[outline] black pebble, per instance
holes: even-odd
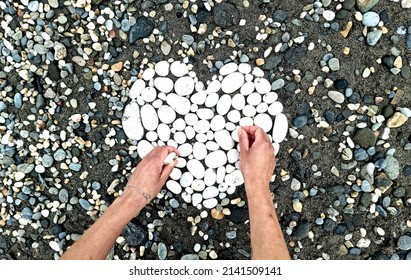
[[[339,90],[346,89],[348,86],[348,81],[345,79],[339,79],[335,81],[334,84],[335,89]]]
[[[231,208],[231,213],[228,217],[228,219],[234,223],[240,224],[243,223],[248,220],[249,215],[248,214],[248,209],[244,207],[236,207],[232,209]]]
[[[310,223],[309,225],[308,221],[304,221],[302,222],[296,226],[292,234],[291,233],[291,238],[296,239],[294,240],[299,240],[307,236],[310,228]]]
[[[406,176],[410,176],[411,174],[411,165],[405,165],[403,169],[403,175]]]
[[[337,223],[333,220],[329,218],[326,218],[324,221],[323,225],[323,229],[328,232],[333,232],[337,226]]]

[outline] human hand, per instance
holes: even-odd
[[[147,154],[137,166],[133,172],[127,184],[126,189],[131,189],[136,188],[142,192],[149,195],[153,198],[157,196],[163,186],[177,163],[176,158],[171,164],[164,165],[164,161],[168,154],[174,152],[178,157],[179,151],[175,147],[167,146],[155,147],[149,154]]]
[[[243,127],[238,130],[240,149],[240,167],[244,180],[246,189],[248,185],[262,185],[266,186],[270,182],[275,166],[275,162],[274,149],[267,134],[260,127],[254,126],[249,126],[247,127]]]

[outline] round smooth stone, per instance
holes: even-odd
[[[276,157],[280,149],[280,144],[278,143],[272,143],[274,149],[274,153]]]
[[[211,121],[210,124],[210,128],[214,131],[219,131],[224,129],[226,122],[224,117],[220,115],[216,115]]]
[[[205,133],[210,130],[210,122],[207,120],[199,120],[193,127],[196,132],[201,134],[204,133]]]
[[[129,96],[131,99],[135,99],[139,96],[140,96],[143,90],[145,89],[146,85],[145,81],[140,79],[139,79],[135,81],[129,92]]]
[[[197,116],[201,119],[204,120],[209,120],[213,118],[214,117],[214,113],[211,109],[205,108],[201,108],[196,111]]]
[[[240,120],[239,125],[242,126],[252,126],[254,122],[252,118],[248,117],[242,117]]]
[[[187,65],[183,63],[180,61],[175,61],[171,64],[170,69],[171,73],[175,76],[178,77],[182,77],[187,74],[188,74],[188,70]]]
[[[187,160],[181,157],[178,157],[177,159],[177,163],[175,167],[180,168],[185,168],[187,164]]]
[[[158,137],[158,134],[154,131],[148,131],[146,134],[146,139],[151,142],[157,141]]]
[[[243,184],[244,182],[244,180],[241,171],[237,169],[230,173],[225,176],[225,180],[224,180],[228,185],[229,186],[239,186]]]
[[[155,66],[155,71],[157,74],[158,75],[164,77],[168,75],[169,74],[170,64],[166,61],[159,61]]]
[[[251,94],[247,97],[247,103],[250,105],[256,106],[261,103],[262,98],[260,94],[256,92],[255,92]]]
[[[144,136],[144,128],[141,121],[140,114],[140,109],[137,103],[135,102],[130,102],[125,108],[123,114],[122,120],[122,124],[124,132],[127,136],[129,138],[133,140],[139,140],[143,138]]]
[[[37,165],[34,170],[36,170],[34,171],[40,174],[44,173],[45,171],[45,167],[42,165]]]
[[[196,134],[196,136],[195,137],[198,142],[205,143],[208,141],[208,138],[206,134]]]
[[[212,141],[208,141],[207,143],[206,141],[206,147],[208,151],[214,151],[219,150],[220,147],[219,146],[216,142]]]
[[[263,101],[268,104],[272,104],[273,102],[277,101],[278,97],[278,94],[274,92],[270,92],[266,94],[263,97]]]
[[[192,126],[196,123],[198,122],[198,116],[195,114],[191,113],[184,115],[184,119],[187,125]]]
[[[245,96],[249,95],[254,92],[255,88],[255,84],[252,82],[247,82],[243,84],[240,90],[240,93]]]
[[[207,168],[205,173],[204,182],[206,186],[212,186],[216,183],[216,179],[217,177],[216,173],[213,169],[209,168]]]
[[[171,93],[167,95],[166,101],[169,106],[176,112],[181,115],[185,115],[189,113],[191,108],[191,104],[189,100],[186,98],[173,93]]]
[[[239,153],[236,149],[233,149],[229,150],[227,154],[227,158],[229,163],[237,163],[235,162],[239,161]]]
[[[180,78],[175,82],[174,89],[177,94],[181,96],[186,96],[191,94],[194,90],[195,84],[194,85],[194,81],[191,77],[185,76],[187,77],[182,77]]]
[[[236,129],[236,125],[234,123],[228,122],[227,121],[225,128],[227,131],[234,131]]]
[[[184,132],[179,131],[174,134],[174,139],[177,144],[184,144],[186,142],[187,138]]]
[[[154,146],[146,140],[142,140],[138,142],[137,147],[137,152],[140,157],[143,158],[154,149]]]
[[[206,99],[205,105],[206,107],[211,108],[217,105],[217,104],[219,100],[219,95],[216,93],[209,93]]]
[[[155,100],[157,96],[157,92],[156,92],[155,88],[151,87],[148,87],[144,89],[141,94],[142,99],[146,102],[151,102]]]
[[[170,178],[177,181],[178,180],[181,178],[182,174],[181,170],[177,168],[174,168],[170,174]],[[181,186],[180,187],[181,189]]]
[[[232,107],[237,110],[241,111],[244,107],[246,103],[244,96],[239,94],[237,94],[232,97]]]
[[[217,169],[217,181],[216,179],[217,184],[220,184],[224,182],[224,179],[226,174],[226,170],[225,166],[223,166],[218,168]]]
[[[233,93],[241,88],[244,83],[244,76],[243,74],[238,72],[234,72],[226,76],[221,83],[221,89],[224,93],[229,94]]]
[[[271,91],[271,85],[269,81],[263,78],[259,78],[261,79],[256,79],[254,82],[256,91],[261,94],[265,94]]]
[[[201,194],[199,193],[194,193],[191,198],[192,198],[192,203],[194,207],[197,207],[197,205],[200,205],[203,199]]]
[[[218,202],[217,199],[213,198],[208,199],[203,201],[203,206],[208,209],[212,209],[217,206]]]
[[[187,172],[184,172],[181,177],[179,183],[180,181],[180,185],[185,188],[191,186],[192,182],[193,182],[194,178],[191,173]]]
[[[201,192],[202,191],[205,189],[205,184],[203,180],[201,180],[195,179],[191,185],[191,188],[195,191]]]
[[[201,162],[195,159],[192,159],[187,162],[187,168],[190,173],[197,179],[200,179],[204,178],[205,173],[205,169]]]
[[[215,140],[219,146],[223,149],[228,151],[229,150],[233,148],[235,143],[230,134],[227,130],[223,130],[219,131],[216,131],[214,135]]]
[[[185,144],[180,145],[178,148],[180,155],[180,157],[187,157],[192,154],[193,150],[193,146],[189,143],[185,143]]]
[[[186,122],[181,118],[177,119],[173,122],[172,127],[177,131],[182,131],[184,130],[186,126]]]
[[[193,146],[193,154],[194,158],[198,160],[202,160],[206,158],[207,154],[207,149],[205,144],[200,142],[195,142]]]
[[[158,110],[158,116],[161,122],[162,123],[166,124],[170,124],[174,122],[176,118],[176,112],[171,107],[167,105],[162,105]]]
[[[227,115],[228,120],[233,123],[238,123],[240,121],[241,117],[241,116],[240,112],[236,110],[231,110],[233,111],[230,111]]]
[[[205,163],[208,168],[217,168],[223,166],[227,163],[227,156],[225,152],[220,150],[216,151],[215,151],[208,154],[205,159]]]
[[[288,122],[287,118],[284,114],[280,113],[280,114],[276,116],[273,128],[272,134],[272,138],[275,143],[281,143],[285,138],[287,134],[288,130]]]
[[[208,86],[206,91],[210,94],[211,93],[216,93],[220,91],[221,87],[221,82],[217,80],[213,80]]]
[[[148,131],[153,131],[157,129],[159,122],[156,110],[151,105],[147,104],[141,108],[141,115],[142,123],[145,129],[150,130]]]
[[[205,91],[205,86],[203,82],[201,81],[197,81],[195,84],[195,91],[198,92]]]
[[[217,112],[218,114],[223,116],[223,115],[227,114],[231,106],[231,96],[227,94],[224,94],[219,100],[217,104]]]
[[[271,130],[273,126],[273,122],[271,117],[267,114],[258,114],[254,119],[254,125],[257,126],[261,127],[266,133],[270,131]]]
[[[257,113],[263,113],[267,112],[269,107],[267,103],[261,102],[263,103],[258,104],[256,108]]]
[[[271,104],[268,108],[268,113],[273,116],[276,116],[283,112],[283,106],[280,102],[276,101],[275,102]]]
[[[235,63],[233,62],[231,63],[225,64],[219,71],[220,74],[224,76],[225,76],[234,72],[237,71],[238,67],[239,66]]]
[[[163,101],[159,99],[157,99],[152,102],[152,106],[157,109],[158,109],[163,105]]]
[[[249,117],[254,117],[256,113],[256,110],[254,106],[250,105],[246,105],[243,109],[242,112],[244,116]]]
[[[199,105],[203,105],[205,102],[207,97],[207,93],[204,91],[199,91],[191,96],[190,101],[195,104]]]
[[[252,72],[252,75],[256,77],[264,77],[264,75],[265,75],[263,70],[257,67],[255,67]]]
[[[170,139],[171,131],[168,125],[164,124],[165,123],[160,123],[158,127],[157,126],[157,131],[158,137],[161,141],[166,142]]]
[[[189,204],[191,204],[192,203],[191,194],[188,194],[188,193],[184,191],[183,193],[182,191],[181,197],[182,195],[182,199],[185,200],[183,201]]]
[[[167,189],[171,191],[172,193],[176,194],[180,194],[182,190],[182,189],[181,185],[177,182],[173,180],[168,180],[170,181],[167,181],[166,185]]]
[[[190,140],[194,138],[195,136],[195,129],[194,131],[193,127],[189,126],[187,126],[184,131],[188,140]]]
[[[217,187],[211,186],[210,187],[206,187],[203,192],[202,195],[203,195],[203,199],[208,199],[216,197],[219,195],[219,191]]]
[[[155,75],[155,70],[152,68],[146,68],[148,69],[144,70],[143,75],[144,76],[142,76],[145,81],[150,81]]]
[[[173,81],[169,78],[167,77],[156,77],[154,81],[154,87],[158,89],[161,92],[165,93],[169,93],[174,89],[174,85]]]
[[[240,73],[247,74],[251,73],[252,68],[250,67],[252,66],[246,63],[242,63],[238,66],[238,70]]]

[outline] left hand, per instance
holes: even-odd
[[[167,146],[161,146],[153,149],[150,153],[146,155],[143,159],[137,166],[130,177],[126,187],[128,186],[132,187],[136,187],[145,193],[150,195],[152,199],[155,198],[168,178],[177,163],[177,160],[167,165],[163,165],[165,159],[169,153],[174,152],[179,157],[179,151],[175,147]]]

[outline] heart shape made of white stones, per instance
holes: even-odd
[[[237,64],[233,62],[224,65],[219,71],[219,75],[214,75],[211,81],[201,82],[191,66],[180,61],[169,61],[156,62],[155,68],[146,68],[142,74],[142,78],[136,80],[129,91],[130,103],[125,107],[122,120],[123,130],[129,138],[137,141],[137,153],[142,158],[156,146],[168,145],[176,147],[180,153],[177,164],[166,183],[167,190],[179,196],[186,202],[200,209],[204,208],[211,209],[217,206],[220,200],[234,193],[237,187],[245,183],[239,168],[239,150],[237,129],[241,126],[257,125],[268,133],[277,155],[281,142],[285,139],[288,129],[288,121],[283,112],[283,105],[279,102],[277,93],[271,91],[271,84],[264,76],[264,72],[259,68],[245,63]]]

